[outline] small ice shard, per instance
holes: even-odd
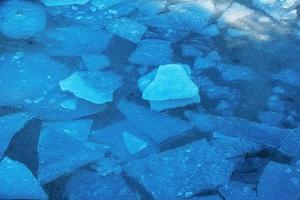
[[[125,0],[91,0],[91,4],[96,7],[96,8],[100,10],[104,10],[111,7],[116,5],[119,4]]]
[[[143,99],[151,101],[160,101],[180,99],[192,98],[199,95],[199,90],[197,86],[191,79],[186,72],[183,66],[178,64],[170,64],[166,65],[162,65],[159,67],[154,80],[144,89],[143,94]]]
[[[140,42],[138,46],[135,50],[130,56],[129,58],[129,62],[141,65],[151,66],[155,66],[164,64],[168,64],[172,62],[173,56],[173,51],[171,47],[171,43],[167,41],[156,39],[145,39]]]
[[[23,128],[26,122],[32,118],[28,113],[13,113],[15,114],[10,114],[5,116],[1,116],[0,119],[0,158],[7,148],[8,147],[11,140],[18,131]]]
[[[144,107],[130,102],[126,100],[121,100],[117,105],[118,108],[123,115],[134,125],[140,130],[147,134],[148,136],[152,138],[155,142],[160,143],[174,137],[180,135],[184,132],[193,128],[193,126],[187,122],[183,120],[164,114],[158,113],[152,110],[148,109]]]
[[[15,39],[26,39],[34,36],[38,33],[43,31],[46,27],[47,14],[41,6],[33,3],[29,1],[17,0],[10,0],[1,3],[0,10],[0,32],[4,35],[10,38]]]
[[[23,164],[17,161],[12,160],[6,156],[0,163],[0,199],[30,199],[35,200],[33,199],[41,200],[48,199],[47,194],[43,190],[39,183],[28,168]]]
[[[295,200],[300,198],[300,169],[299,162],[295,165],[289,165],[275,162],[271,161],[264,170],[259,183],[257,187],[257,193],[260,200]]]
[[[84,63],[86,68],[90,71],[95,71],[103,69],[111,65],[110,61],[108,57],[104,55],[84,55],[83,54],[82,59]]]
[[[239,20],[254,13],[254,10],[251,9],[239,3],[235,2],[221,15],[222,16],[218,19],[218,23],[220,27],[223,27],[228,24],[231,25],[233,25]]]
[[[122,81],[120,77],[116,74],[112,72],[102,72],[76,71],[65,79],[59,82],[62,91],[67,91],[72,93],[76,96],[87,101],[97,104],[101,104],[113,101],[113,95],[114,91],[118,89],[122,85]]]
[[[123,18],[116,19],[109,23],[106,27],[107,30],[111,33],[116,35],[120,37],[128,40],[134,43],[138,43],[140,42],[142,37],[147,30],[147,27],[144,25],[133,20],[128,18],[122,17]]]
[[[71,176],[66,183],[64,193],[68,200],[136,200],[141,199],[130,189],[125,181],[122,176],[116,175],[110,175],[104,176],[101,174],[94,171],[89,170],[85,169],[80,169]]]
[[[89,2],[91,0],[41,0],[43,4],[45,4],[47,6],[59,6],[74,5],[74,4],[79,5],[83,5]]]
[[[127,132],[123,132],[123,138],[124,142],[127,147],[128,151],[133,154],[135,154],[139,152],[143,149],[147,147],[148,143],[143,140]]]
[[[0,105],[23,105],[27,103],[25,102],[39,103],[47,93],[52,89],[58,86],[58,81],[64,78],[68,75],[69,71],[68,67],[54,60],[45,54],[33,52],[19,52],[15,53],[8,53],[0,55],[0,78]]]
[[[63,27],[57,27],[53,29],[50,29],[45,32],[39,37],[39,41],[43,46],[43,50],[48,54],[54,56],[80,56],[90,54],[96,54],[100,53],[105,50],[109,43],[111,38],[111,34],[103,30],[99,29],[94,29],[82,26],[74,25],[75,26]]]
[[[220,31],[218,26],[214,24],[212,25],[211,25],[208,27],[202,30],[201,31],[200,33],[205,36],[214,37],[220,34]]]
[[[63,175],[71,172],[75,170],[79,167],[87,164],[97,159],[102,156],[99,149],[95,146],[88,143],[75,138],[75,137],[68,135],[63,131],[58,129],[53,129],[47,126],[43,126],[40,136],[38,146],[38,153],[39,163],[38,178],[42,184],[50,182]]]
[[[157,152],[156,146],[149,136],[148,136],[136,127],[128,119],[123,121],[117,122],[106,126],[100,129],[94,130],[91,138],[96,142],[110,147],[110,150],[115,157],[122,161],[126,161],[134,156],[134,157],[138,157],[152,154]]]
[[[233,164],[215,151],[208,143],[202,140],[184,146],[137,160],[129,161],[124,167],[125,172],[132,178],[133,178],[145,187],[147,191],[153,195],[153,199],[175,199],[182,199],[185,197],[190,197],[198,192],[213,189],[226,183],[230,178],[233,168]]]
[[[44,123],[44,126],[51,129],[56,132],[60,132],[75,138],[82,141],[87,141],[88,138],[91,132],[91,130],[93,122],[92,120],[82,119],[79,120],[65,121],[50,122]]]

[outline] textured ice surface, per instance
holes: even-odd
[[[13,137],[19,130],[23,128],[26,122],[31,119],[31,116],[27,113],[14,113],[16,114],[12,114],[0,117],[0,133],[1,131],[0,138],[0,159],[5,151],[9,145],[10,142]]]
[[[75,0],[0,0],[0,199],[105,200],[299,200],[300,118],[300,0]]]
[[[167,151],[163,153],[139,160],[131,161],[124,167],[129,176],[137,179],[139,183],[145,186],[148,191],[152,194],[155,199],[168,199],[170,198],[179,199],[192,196],[198,192],[205,190],[212,189],[227,182],[233,169],[231,163],[222,158],[221,154],[216,153],[210,145],[203,141],[199,141],[183,147],[173,150]]]
[[[13,0],[9,1],[3,2],[0,8],[0,17],[1,15],[0,24],[0,32],[4,35],[10,38],[15,39],[26,39],[34,36],[38,33],[43,31],[46,27],[47,14],[43,8],[39,5],[33,3],[29,1],[17,0]]]
[[[101,104],[109,102],[113,100],[113,94],[116,89],[121,86],[122,82],[121,78],[117,74],[110,72],[94,72],[79,71],[75,72],[65,79],[60,81],[60,87],[62,91],[68,91],[78,97],[93,103],[97,104]]]
[[[48,199],[47,194],[43,190],[39,183],[35,178],[30,170],[23,164],[17,161],[11,159],[5,156],[0,163],[0,198],[3,199]]]

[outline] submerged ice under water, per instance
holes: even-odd
[[[107,200],[300,200],[300,5],[300,0],[75,0],[1,0],[0,5],[0,199]]]

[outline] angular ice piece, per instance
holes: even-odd
[[[252,140],[258,143],[266,145],[274,148],[278,147],[287,135],[291,133],[291,129],[281,129],[276,127],[272,127],[267,125],[245,120],[245,119],[234,117],[222,117],[214,115],[202,113],[197,113],[190,111],[186,111],[185,114],[188,118],[200,131],[205,132],[212,132],[217,131],[226,135],[230,136],[234,136],[247,138]]]
[[[141,65],[153,66],[157,66],[159,65],[172,63],[173,55],[173,51],[171,47],[171,43],[167,41],[156,39],[146,39],[141,41],[141,42],[135,50],[130,56],[129,58],[129,62]]]
[[[252,0],[253,5],[258,8],[264,11],[270,15],[271,16],[278,20],[282,19],[290,10],[294,8],[299,4],[299,0],[282,0],[278,1],[272,0]]]
[[[0,118],[0,158],[7,148],[8,147],[11,140],[18,131],[24,127],[25,123],[31,119],[32,117],[27,113],[15,113],[10,115],[2,116]]]
[[[48,199],[47,194],[43,190],[39,183],[28,168],[23,164],[17,161],[12,160],[6,156],[0,163],[0,199],[34,199],[41,200]]]
[[[77,5],[83,5],[89,2],[91,0],[41,0],[44,5],[49,6],[59,6],[72,5],[76,4]]]
[[[118,108],[125,117],[140,130],[142,131],[152,138],[155,142],[160,143],[169,139],[177,136],[188,130],[192,129],[194,127],[186,121],[180,119],[163,114],[161,114],[146,108],[130,102],[126,100],[121,100],[117,105]]]
[[[168,7],[171,12],[175,14],[179,20],[183,23],[184,26],[189,28],[195,31],[199,31],[205,27],[210,21],[213,17],[215,12],[214,2],[211,0],[207,0],[205,1],[187,2],[179,3],[172,5]]]
[[[178,199],[190,197],[198,192],[215,188],[225,183],[229,180],[234,167],[231,162],[225,160],[223,156],[215,152],[213,148],[206,141],[198,141],[173,150],[171,150],[145,158],[128,162],[124,167],[125,172],[132,178],[136,179],[141,184],[151,193],[154,199],[174,199],[176,196]]]
[[[218,63],[217,68],[221,74],[223,80],[228,81],[247,81],[255,79],[256,77],[253,72],[250,68],[244,66],[240,66],[229,64],[219,64]]]
[[[300,168],[299,164],[297,165],[290,165],[273,162],[271,161],[265,168],[260,181],[257,188],[259,200],[290,200],[295,199],[295,200],[300,198]]]
[[[70,136],[82,141],[87,141],[88,138],[91,132],[92,124],[93,124],[93,120],[82,119],[82,120],[63,121],[51,122],[44,123],[44,126],[48,128],[54,130],[52,131],[63,133]]]
[[[286,117],[285,114],[280,113],[276,112],[268,111],[264,111],[266,112],[259,112],[258,114],[258,118],[261,123],[270,124],[268,125],[275,126],[280,126],[282,122],[283,122]]]
[[[204,57],[201,55],[196,58],[194,64],[194,68],[197,69],[204,69],[212,67],[214,67],[219,63],[220,63],[222,59],[218,52],[216,51],[212,51],[209,53]]]
[[[89,71],[95,71],[100,70],[107,67],[111,65],[110,61],[108,57],[104,55],[86,55],[82,56],[83,61],[86,67]]]
[[[76,97],[71,94],[67,94],[61,91],[58,85],[57,87],[52,90],[46,95],[38,99],[40,101],[27,101],[23,105],[35,116],[43,120],[48,121],[63,121],[76,119],[87,116],[104,111],[107,107],[107,104],[95,104]]]
[[[0,10],[0,32],[4,35],[10,38],[15,39],[26,39],[34,36],[38,33],[43,31],[45,29],[47,17],[46,13],[42,7],[29,1],[17,0],[6,1],[1,3]]]
[[[104,145],[109,146],[111,151],[114,156],[122,161],[126,161],[133,156],[136,157],[152,154],[157,152],[155,143],[153,144],[152,140],[140,130],[135,127],[132,123],[127,120],[119,122],[117,122],[109,125],[97,130],[93,131],[92,140]],[[126,135],[123,133],[127,133]],[[136,139],[133,138],[138,138]]]
[[[138,200],[137,196],[133,193],[127,185],[122,176],[103,176],[99,173],[92,171],[82,169],[73,174],[66,184],[64,192],[68,200],[127,200]]]
[[[29,52],[18,52],[16,53],[8,53],[0,55],[0,105],[23,105],[25,101],[29,101],[36,102],[40,100],[44,95],[54,87],[58,86],[58,81],[66,77],[69,73],[69,69],[64,65],[57,62],[46,55],[41,53]]]
[[[294,129],[292,133],[290,134],[285,138],[280,146],[279,150],[285,154],[292,157],[299,159],[300,159],[300,128],[296,128],[298,129]]]
[[[123,132],[123,138],[124,142],[127,147],[128,151],[133,154],[135,154],[139,152],[143,149],[147,147],[148,143],[143,140],[127,132]]]
[[[71,172],[84,165],[96,160],[102,156],[99,148],[95,148],[95,146],[77,139],[64,133],[63,131],[59,130],[54,130],[44,125],[41,132],[38,147],[39,168],[38,173],[38,177],[39,181],[43,184],[50,182],[61,176]]]
[[[140,42],[142,37],[147,30],[147,28],[146,26],[131,19],[125,17],[121,17],[123,18],[116,19],[109,23],[106,27],[107,30],[111,33],[116,35],[120,37],[128,40],[134,43],[138,43]]]
[[[140,0],[137,7],[142,13],[146,15],[151,16],[155,15],[163,11],[164,11],[165,8],[167,4],[167,1],[165,0]]]
[[[214,148],[216,152],[217,152],[223,155],[227,158],[233,158],[244,155],[248,153],[258,152],[261,148],[261,146],[252,141],[251,140],[239,137],[230,137],[217,132],[213,133],[213,137],[209,142]]]
[[[50,55],[55,56],[80,56],[88,54],[96,54],[100,53],[107,47],[109,43],[111,38],[111,34],[99,29],[99,30],[89,28],[82,26],[71,26],[67,27],[60,27],[46,31],[39,39],[44,46],[44,50]]]
[[[281,71],[277,73],[272,76],[273,79],[279,81],[288,85],[296,87],[300,87],[300,73],[292,69],[287,69],[289,68],[282,70]]]
[[[220,27],[223,27],[228,24],[231,25],[233,25],[239,20],[254,13],[254,10],[251,9],[239,3],[235,2],[222,14],[222,16],[218,19],[218,23]]]
[[[252,185],[237,181],[231,181],[231,182],[221,187],[220,188],[219,190],[222,196],[226,198],[226,200],[259,200],[256,194],[255,187]]]
[[[181,45],[181,52],[182,56],[189,57],[195,57],[203,55],[203,54],[199,49],[198,50],[196,46],[187,44],[188,45]]]
[[[214,37],[218,35],[219,35],[220,31],[218,26],[214,24],[215,25],[212,25],[204,29],[200,32],[201,34],[207,36]]]
[[[91,0],[91,4],[97,8],[97,9],[102,10],[109,8],[118,4],[124,1],[125,0]]]
[[[169,64],[167,65],[161,65],[158,69],[157,73],[154,80],[147,86],[143,92],[143,99],[151,101],[160,101],[191,98],[199,96],[199,89],[195,83],[191,79],[186,72],[183,66],[178,64]]]
[[[113,95],[114,91],[118,89],[122,85],[122,81],[120,77],[116,74],[112,72],[98,72],[80,71],[76,71],[65,79],[59,82],[61,90],[64,91],[68,91],[72,93],[78,97],[96,104],[101,104],[113,101]]]

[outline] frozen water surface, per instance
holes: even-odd
[[[17,199],[84,200],[300,200],[300,0],[67,0],[1,0],[0,5],[0,200]]]

